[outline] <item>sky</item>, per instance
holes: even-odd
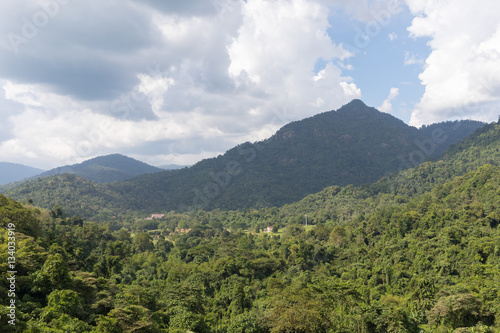
[[[76,163],[101,155],[120,153],[156,166],[169,164],[190,165],[202,159],[216,156],[241,143],[265,139],[287,123],[339,108],[354,99],[359,99],[416,127],[446,120],[473,119],[490,122],[498,120],[500,104],[500,2],[496,0],[211,0],[85,0],[5,0],[0,2],[0,161],[18,163],[45,169]]]

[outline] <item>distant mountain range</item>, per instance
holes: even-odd
[[[178,170],[152,173],[109,184],[95,184],[79,177],[91,178],[81,172],[74,175],[62,175],[29,182],[8,191],[7,195],[19,200],[33,199],[36,205],[51,207],[58,203],[74,214],[90,216],[104,212],[131,211],[152,212],[181,211],[201,209],[233,209],[278,206],[299,200],[309,194],[318,192],[328,186],[371,183],[386,175],[410,168],[430,159],[436,159],[451,145],[470,135],[485,123],[473,121],[446,122],[417,129],[392,116],[367,106],[361,100],[355,100],[336,111],[331,111],[285,125],[270,138],[260,142],[242,144],[229,150],[224,155],[202,161],[191,167]],[[107,168],[97,167],[98,174],[104,174]],[[110,179],[107,175],[96,179]]]
[[[79,176],[96,183],[108,183],[126,180],[140,175],[164,171],[164,169],[155,167],[126,156],[118,154],[111,154],[113,155],[102,156],[91,159],[78,164],[64,166],[52,169],[48,171],[29,167],[18,164],[0,162],[0,193],[5,191],[9,188],[13,188],[19,186],[25,180],[32,178],[45,178],[65,173]],[[177,169],[173,165],[171,169]]]
[[[126,156],[118,154],[111,154],[113,155],[101,156],[82,162],[83,163],[56,168],[40,174],[38,177],[48,177],[65,173],[74,174],[96,183],[107,183],[126,180],[141,175],[164,171],[162,169],[155,167]]]
[[[9,183],[20,181],[37,175],[45,171],[40,169],[35,168],[19,164],[4,162],[0,162],[0,185],[3,185]]]

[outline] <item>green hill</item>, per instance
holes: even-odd
[[[5,195],[10,197],[21,198],[23,202],[33,201],[37,206],[50,209],[57,205],[62,206],[65,212],[70,215],[79,215],[83,217],[94,217],[103,216],[108,217],[116,214],[120,212],[119,205],[122,201],[120,197],[114,192],[109,190],[109,184],[97,184],[87,179],[74,174],[66,173],[53,176],[38,178],[24,183],[14,188],[8,189]]]

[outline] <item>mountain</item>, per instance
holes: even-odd
[[[144,175],[131,179],[110,184],[88,184],[84,187],[93,191],[92,209],[84,208],[89,205],[66,200],[63,193],[81,190],[71,182],[85,182],[77,177],[60,177],[23,184],[19,188],[8,190],[7,195],[19,200],[33,199],[36,204],[50,208],[59,203],[74,213],[90,216],[100,208],[110,212],[139,211],[143,212],[164,211],[184,211],[219,208],[224,210],[277,206],[294,202],[332,185],[345,186],[350,184],[357,185],[373,182],[384,176],[413,167],[435,157],[461,137],[465,137],[484,124],[479,122],[459,122],[439,124],[419,129],[407,125],[397,118],[367,106],[361,100],[355,100],[336,111],[331,111],[285,125],[270,138],[260,142],[242,144],[215,158],[204,160],[189,168]],[[81,196],[89,197],[87,189]]]
[[[3,185],[9,183],[20,181],[40,174],[46,170],[39,169],[19,164],[3,162],[0,162],[0,185]]]
[[[131,206],[144,210],[155,210],[225,209],[277,206],[296,201],[331,185],[359,185],[372,182],[389,173],[412,167],[436,156],[437,151],[446,149],[456,137],[450,124],[436,125],[429,129],[421,130],[407,125],[397,118],[369,107],[359,100],[355,100],[336,111],[331,111],[285,125],[269,139],[255,143],[244,143],[215,158],[204,160],[191,167],[167,174],[161,173],[148,175],[111,185],[112,189],[120,194]],[[462,131],[464,136],[470,135],[475,129],[485,125],[479,122],[467,122],[460,126],[456,126],[456,131]]]
[[[129,157],[118,154],[111,154],[113,155],[102,156],[91,159],[78,164],[60,167],[48,171],[39,175],[41,177],[46,177],[66,173],[77,175],[97,183],[107,183],[126,180],[140,175],[154,173],[162,171],[162,169],[154,167]]]

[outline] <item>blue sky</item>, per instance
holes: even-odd
[[[362,100],[368,105],[376,107],[380,106],[389,94],[391,88],[397,88],[400,94],[392,101],[393,115],[408,123],[410,119],[412,108],[419,100],[423,94],[424,88],[418,77],[431,50],[427,44],[429,38],[411,38],[407,30],[413,19],[407,6],[401,5],[399,14],[379,22],[373,18],[380,30],[372,28],[376,33],[367,30],[367,22],[358,21],[345,11],[341,9],[332,12],[329,19],[332,25],[328,32],[332,39],[342,41],[345,47],[356,55],[346,61],[344,65],[351,65],[353,69],[347,72],[353,77],[356,84],[362,91]],[[356,38],[366,42],[356,45]],[[410,58],[414,59],[414,63],[407,63]]]
[[[500,2],[493,0],[355,0],[164,0],[27,0],[0,2],[0,161],[20,163],[45,169],[75,163],[101,155],[121,153],[154,165],[176,164],[187,165],[222,153],[240,143],[265,139],[286,123],[338,108],[356,98],[413,126],[458,119],[497,120],[500,107]]]

